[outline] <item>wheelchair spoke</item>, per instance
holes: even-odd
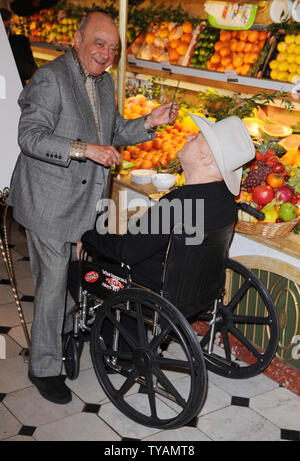
[[[137,377],[139,376],[139,372],[135,369],[133,369],[129,374],[126,380],[116,394],[116,398],[118,399],[122,399],[122,397],[132,386],[135,382]]]
[[[143,315],[141,305],[140,303],[136,303],[137,323],[138,330],[139,340],[140,345],[144,346],[148,344],[148,342],[145,327]]]
[[[226,328],[221,328],[221,333],[223,340],[225,355],[227,361],[230,362],[231,360],[231,350],[229,342],[228,329]]]
[[[136,342],[133,337],[129,334],[128,329],[124,328],[121,323],[116,320],[110,313],[107,313],[107,317],[119,331],[120,333],[132,349],[136,349],[138,346]]]
[[[166,337],[170,332],[172,328],[172,324],[171,326],[170,324],[164,328],[163,329],[158,335],[154,337],[150,343],[150,348],[153,350],[161,345],[161,344],[166,338]]]
[[[267,317],[247,316],[239,315],[235,315],[237,316],[233,316],[232,324],[239,323],[248,324],[267,325],[270,323],[270,319]]]
[[[161,367],[167,367],[175,369],[179,368],[183,369],[190,370],[191,367],[188,361],[179,360],[175,359],[166,358],[162,357],[158,357],[156,361]]]
[[[156,402],[155,397],[155,393],[153,387],[152,374],[150,373],[146,373],[145,380],[146,378],[146,385],[149,402],[151,413],[151,417],[157,420]]]
[[[252,353],[256,358],[260,360],[262,356],[261,355],[259,352],[253,345],[238,329],[233,326],[230,326],[229,329],[232,334]]]
[[[249,288],[251,284],[251,281],[248,280],[244,282],[234,295],[233,297],[227,305],[226,307],[229,309],[233,310],[241,300]]]
[[[171,382],[169,380],[160,369],[156,366],[155,365],[153,372],[158,379],[158,380],[167,392],[174,397],[177,403],[183,408],[185,407],[186,403],[186,402],[178,392]]]
[[[203,350],[208,343],[209,343],[211,332],[211,328],[209,328],[209,329],[205,334],[201,340],[200,342],[200,346],[201,346]],[[217,332],[216,328],[215,330],[215,334]]]

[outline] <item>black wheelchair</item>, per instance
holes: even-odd
[[[161,429],[175,428],[188,424],[200,410],[205,398],[207,389],[207,369],[225,377],[239,379],[252,377],[260,373],[269,365],[276,351],[279,334],[279,328],[275,306],[269,292],[255,274],[242,265],[227,256],[234,229],[233,225],[206,233],[202,245],[185,245],[186,233],[173,231],[169,240],[162,271],[162,286],[160,295],[143,286],[139,286],[130,278],[130,267],[96,258],[92,261],[81,259],[79,266],[79,290],[77,307],[73,317],[74,326],[65,343],[64,352],[64,365],[67,376],[71,379],[76,379],[79,372],[80,355],[85,335],[89,333],[90,349],[94,370],[101,386],[114,405],[128,417],[140,424]],[[238,279],[237,288],[225,289],[225,276],[228,271]],[[246,333],[249,327],[264,340],[258,347]],[[203,325],[203,332],[200,337],[191,326],[191,322]],[[246,311],[240,310],[240,302],[247,297],[248,301]],[[247,352],[247,360],[241,358],[238,352],[240,348]],[[90,253],[97,256],[95,248],[84,247]],[[132,398],[138,389],[140,399]]]

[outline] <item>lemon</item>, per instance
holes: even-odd
[[[295,38],[294,37],[293,35],[289,34],[287,34],[285,38],[285,43],[289,44],[287,45],[294,43]]]
[[[271,70],[275,70],[278,69],[279,63],[277,60],[272,60],[269,64],[269,66]]]
[[[293,74],[297,73],[298,68],[298,64],[297,63],[293,63],[288,66],[288,71]]]
[[[277,46],[277,50],[280,52],[284,52],[286,51],[288,46],[287,43],[283,42],[280,42]]]
[[[284,62],[280,62],[278,66],[278,70],[281,71],[287,71],[289,67],[289,63],[286,61],[282,61]]]
[[[297,55],[296,58],[296,63],[300,65],[300,55]]]
[[[290,73],[288,77],[288,82],[293,83],[293,81],[294,77],[298,74],[294,73]]]
[[[286,61],[287,60],[287,56],[289,56],[285,53],[280,53],[277,55],[277,59],[276,57],[277,61],[281,62],[284,61]]]
[[[277,75],[277,79],[281,81],[287,81],[288,79],[288,72],[283,71],[279,71]]]
[[[300,54],[300,44],[297,44],[294,51],[295,54],[298,55]]]
[[[287,58],[287,62],[290,63],[292,63],[296,61],[296,59],[297,55],[295,54],[289,54]]]
[[[298,66],[297,73],[299,76],[300,74],[300,66]]]
[[[294,53],[294,52],[296,45],[297,44],[293,43],[289,45],[288,46],[286,52],[289,54]]]
[[[296,36],[295,39],[295,43],[298,45],[300,45],[300,34]]]
[[[276,70],[272,70],[270,74],[271,79],[273,80],[277,80],[278,78],[278,72]]]

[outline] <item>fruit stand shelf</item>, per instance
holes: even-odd
[[[128,59],[127,71],[134,73],[144,73],[148,72],[154,75],[165,78],[170,78],[200,85],[207,86],[213,86],[218,88],[235,92],[255,94],[260,90],[268,92],[275,91],[286,92],[290,93],[292,99],[297,100],[300,95],[300,88],[298,92],[295,84],[267,79],[256,78],[238,75],[229,71],[225,73],[180,66],[172,65],[168,63],[161,63],[134,58],[130,55]]]

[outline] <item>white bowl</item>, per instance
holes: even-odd
[[[292,12],[292,0],[274,0],[271,5],[270,8],[270,14],[272,21],[276,23],[280,23],[289,19],[290,19]]]
[[[300,2],[299,0],[295,0],[293,3],[292,10],[292,16],[295,22],[300,22]]]
[[[157,190],[162,191],[166,191],[170,189],[174,184],[176,179],[174,175],[166,173],[156,173],[152,178],[152,183],[156,188]]]
[[[142,185],[151,183],[151,178],[156,174],[155,171],[147,169],[138,169],[136,170],[132,170],[131,173],[131,181],[132,181],[137,184],[142,184]]]

